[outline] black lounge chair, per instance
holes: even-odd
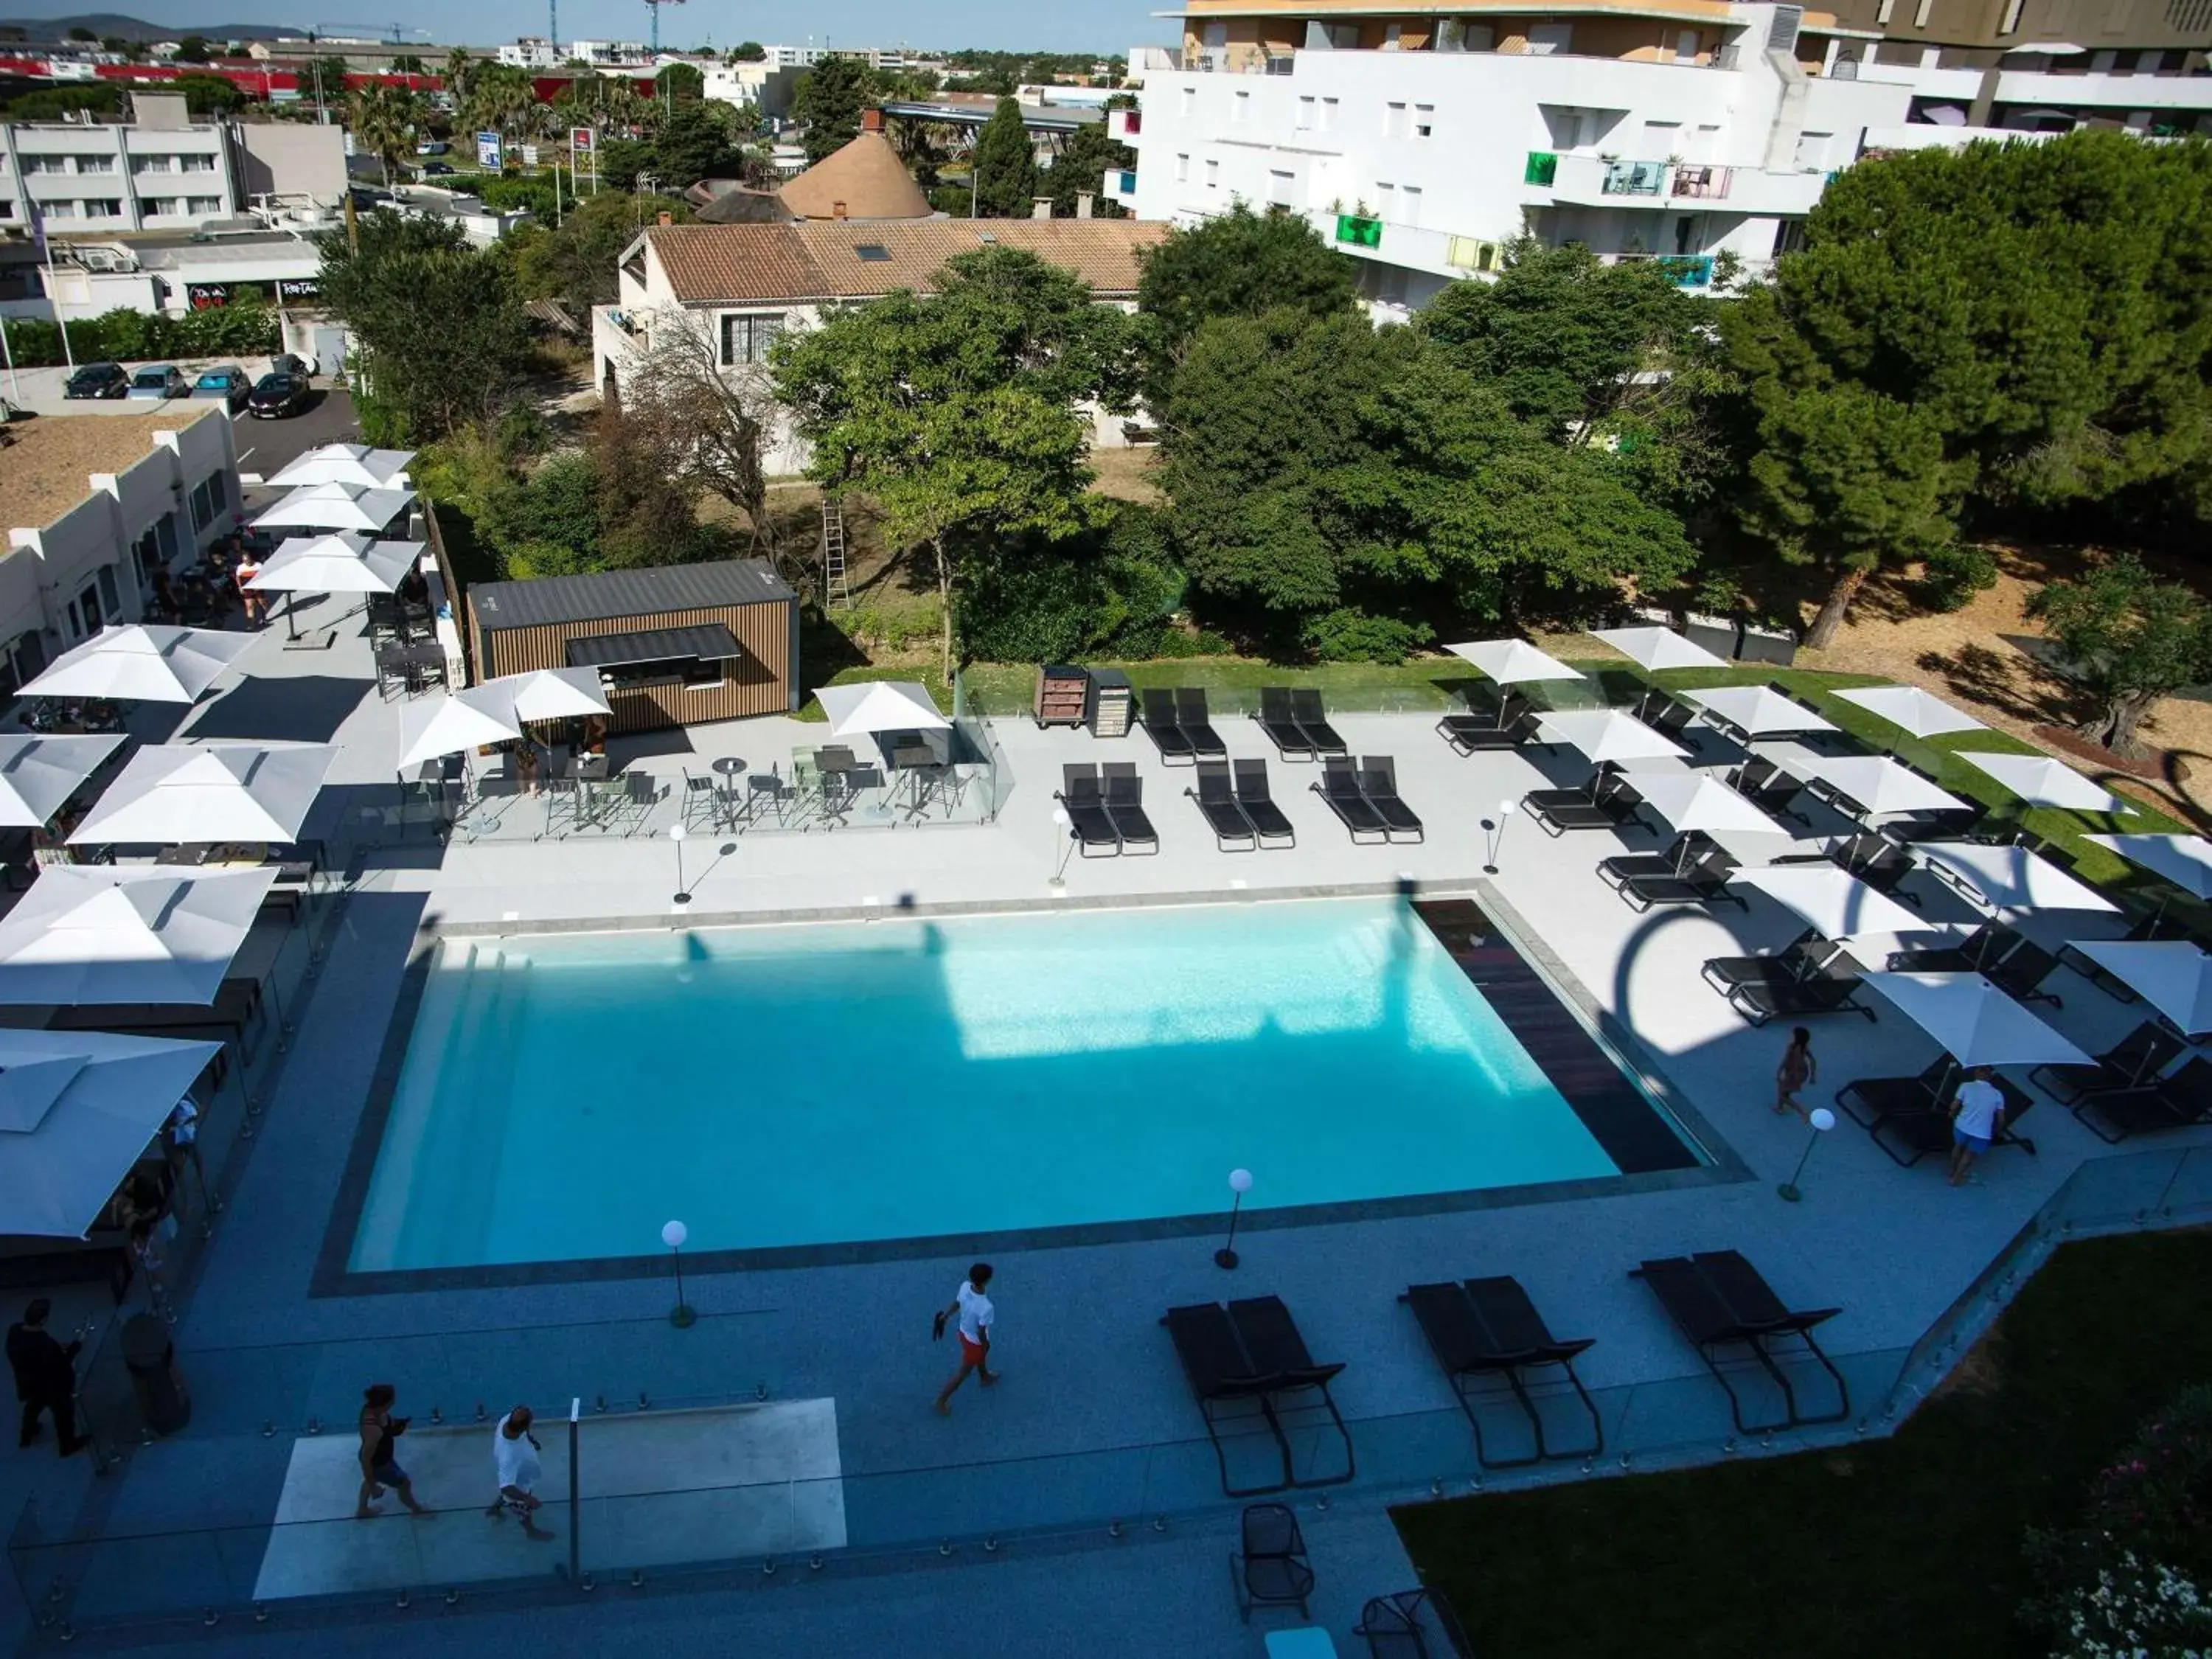
[[[1717,846],[1705,832],[1693,830],[1682,834],[1662,853],[1613,854],[1600,860],[1595,868],[1602,881],[1617,890],[1622,883],[1635,877],[1678,875],[1687,870]]]
[[[1317,750],[1291,714],[1291,693],[1290,688],[1263,688],[1259,691],[1260,707],[1253,717],[1285,759],[1316,759]]]
[[[1839,963],[1832,962],[1814,971],[1788,978],[1783,976],[1721,988],[1729,1004],[1753,1026],[1760,1027],[1777,1018],[1799,1018],[1846,1012],[1858,1013],[1873,1024],[1877,1018],[1873,1010],[1856,1000],[1859,975]]]
[[[1200,760],[1226,758],[1227,750],[1224,743],[1210,722],[1206,694],[1202,689],[1187,688],[1176,690],[1174,696],[1176,722],[1195,756]]]
[[[1150,854],[1159,852],[1159,838],[1142,805],[1142,785],[1133,763],[1105,763],[1099,768],[1103,780],[1103,805],[1125,852],[1142,848]]]
[[[1273,841],[1295,847],[1296,836],[1293,825],[1271,798],[1266,763],[1263,759],[1238,759],[1232,763],[1237,801],[1264,847]]]
[[[1360,793],[1383,821],[1387,840],[1423,842],[1426,837],[1422,820],[1397,793],[1394,759],[1390,757],[1361,757],[1357,776]]]
[[[1899,884],[1917,867],[1916,861],[1899,846],[1879,834],[1867,833],[1851,837],[1836,846],[1829,855],[1832,861],[1877,891],[1920,908],[1923,902],[1919,895],[1902,890]]]
[[[1624,828],[1632,823],[1641,824],[1642,799],[1618,769],[1601,769],[1583,790],[1533,790],[1522,798],[1522,810],[1554,838],[1570,830]]]
[[[2096,986],[2124,1004],[2133,1004],[2140,1000],[2136,992],[2082,951],[2081,945],[2093,941],[2069,941],[2063,945],[2057,954],[2058,963],[2089,978]],[[2176,919],[2166,916],[2162,910],[2138,915],[2127,932],[2114,942],[2137,942],[2164,939],[2185,939],[2192,937],[2188,928]]]
[[[1202,760],[1198,763],[1196,786],[1183,792],[1194,801],[1216,836],[1218,850],[1226,852],[1257,850],[1259,844],[1258,830],[1234,796],[1229,763],[1218,760]]]
[[[2063,1006],[2060,995],[2041,988],[2043,983],[2059,966],[2057,957],[2025,939],[1991,965],[1980,970],[1990,981],[2021,1001],[2045,1001],[2055,1007]]]
[[[1141,692],[1142,726],[1155,744],[1165,764],[1195,760],[1194,744],[1179,723],[1174,691],[1169,690],[1148,689]]]
[[[2169,1076],[2142,1087],[2118,1091],[2100,1091],[2084,1097],[2071,1108],[2076,1118],[2108,1145],[2116,1145],[2133,1134],[2191,1126],[2212,1121],[2212,1060],[2198,1054]]]
[[[1934,809],[1891,818],[1885,823],[1883,834],[1898,842],[1905,843],[1929,841],[1980,840],[1987,832],[1984,829],[1986,810],[1972,805],[1955,808]]]
[[[1724,995],[1734,987],[1748,984],[1763,985],[1796,981],[1826,969],[1838,954],[1839,947],[1813,929],[1808,929],[1781,951],[1769,955],[1752,955],[1707,959],[1701,966],[1701,976]]]
[[[1951,1080],[1943,1084],[1929,1103],[1923,1104],[1906,1097],[1865,1124],[1875,1145],[1901,1167],[1911,1167],[1933,1152],[1948,1155],[1954,1144],[1950,1105],[1956,1094],[1956,1068],[1946,1055],[1941,1064],[1950,1068]],[[1993,1073],[1990,1079],[2004,1098],[2003,1118],[1992,1145],[2018,1146],[2033,1156],[2038,1152],[2033,1140],[2017,1133],[2017,1123],[2034,1107],[2035,1097],[2008,1079]]]
[[[1724,901],[1747,911],[1747,901],[1727,884],[1739,863],[1722,848],[1713,848],[1679,873],[1634,875],[1621,882],[1616,890],[1632,909],[1640,914],[1659,906],[1708,905]]]
[[[1956,1063],[1948,1054],[1937,1056],[1920,1074],[1854,1079],[1835,1091],[1834,1103],[1862,1127],[1871,1129],[1887,1116],[1914,1115],[1931,1109],[1947,1110],[1951,1090],[1960,1073]]]
[[[1389,825],[1379,811],[1368,800],[1360,787],[1358,775],[1349,757],[1327,754],[1322,758],[1323,776],[1309,787],[1323,798],[1346,829],[1353,842],[1381,842],[1389,840]]]
[[[1121,850],[1121,838],[1106,809],[1097,769],[1092,765],[1065,764],[1063,768],[1063,788],[1054,795],[1069,816],[1071,836],[1078,841],[1079,853],[1085,857],[1118,855]]]
[[[1540,719],[1534,712],[1522,711],[1501,727],[1472,716],[1446,715],[1437,728],[1456,753],[1465,757],[1480,752],[1496,752],[1540,742]]]
[[[2090,1063],[2047,1063],[2032,1069],[2029,1080],[2039,1082],[2063,1105],[2070,1106],[2087,1095],[2143,1088],[2154,1082],[2159,1073],[2184,1051],[2184,1042],[2155,1023],[2145,1022]]]
[[[1697,709],[1655,687],[1645,694],[1630,711],[1633,716],[1663,736],[1695,747],[1695,738],[1689,729],[1698,717]]]
[[[1929,973],[1988,972],[1996,963],[2024,942],[2022,936],[2001,923],[1984,923],[1954,946],[1890,952],[1885,964],[1889,970]]]
[[[1424,1587],[1368,1599],[1352,1633],[1365,1638],[1370,1659],[1454,1659],[1474,1651],[1447,1600]]]
[[[1316,756],[1349,755],[1349,745],[1328,721],[1321,692],[1311,689],[1293,689],[1291,692],[1291,710],[1293,718]]]
[[[1240,1520],[1241,1549],[1231,1552],[1231,1571],[1242,1620],[1248,1624],[1255,1607],[1296,1607],[1301,1617],[1310,1620],[1308,1603],[1316,1582],[1295,1513],[1286,1505],[1273,1503],[1247,1506]]]
[[[1352,1444],[1328,1388],[1343,1365],[1315,1365],[1284,1304],[1273,1297],[1171,1308],[1163,1318],[1207,1426],[1226,1497],[1242,1498],[1349,1481],[1355,1473]],[[1344,1448],[1344,1474],[1298,1476],[1285,1417],[1324,1410]],[[1271,1438],[1281,1479],[1242,1487],[1231,1482],[1224,1428],[1231,1439]],[[1297,1426],[1304,1444],[1310,1424],[1303,1418]]]
[[[1732,769],[1726,778],[1727,785],[1765,811],[1775,816],[1792,818],[1809,828],[1811,820],[1791,805],[1805,789],[1802,781],[1761,757],[1753,757]]]
[[[1742,1433],[1841,1421],[1850,1413],[1848,1391],[1841,1375],[1816,1342],[1811,1331],[1841,1310],[1790,1310],[1753,1266],[1737,1251],[1726,1250],[1644,1261],[1631,1275],[1642,1278],[1726,1392],[1735,1426]],[[1785,1413],[1781,1423],[1748,1424],[1732,1376],[1756,1368],[1780,1389]],[[1786,1366],[1808,1358],[1826,1374],[1838,1397],[1836,1410],[1814,1413],[1802,1410]]]
[[[1573,1369],[1573,1359],[1593,1344],[1588,1338],[1563,1342],[1553,1337],[1517,1280],[1502,1276],[1412,1286],[1398,1299],[1411,1309],[1474,1430],[1479,1462],[1490,1468],[1523,1467],[1550,1459],[1596,1455],[1603,1450],[1602,1429],[1596,1409]],[[1500,1403],[1510,1396],[1528,1419],[1534,1450],[1527,1456],[1492,1457],[1486,1444],[1479,1403]],[[1533,1382],[1544,1389],[1544,1397],[1565,1398],[1562,1378],[1589,1418],[1589,1432],[1582,1443],[1561,1449],[1550,1447]],[[1557,1370],[1558,1376],[1531,1375]]]

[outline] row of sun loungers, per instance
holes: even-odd
[[[1389,757],[1361,757],[1356,767],[1349,756],[1328,756],[1322,757],[1322,777],[1310,787],[1323,799],[1346,827],[1353,842],[1418,842],[1425,841],[1425,827],[1419,817],[1397,793],[1394,760]]]
[[[1142,782],[1133,763],[1107,763],[1103,765],[1068,764],[1063,767],[1063,788],[1054,795],[1069,817],[1070,832],[1084,858],[1113,856],[1132,852],[1147,855],[1159,852],[1159,838],[1142,805]]]
[[[1869,1132],[1875,1145],[1900,1166],[1910,1167],[1931,1152],[1948,1152],[1953,1144],[1949,1107],[1963,1076],[1956,1062],[1945,1054],[1916,1076],[1856,1079],[1836,1091],[1835,1103]],[[1994,1074],[1990,1079],[2004,1097],[2004,1120],[1993,1144],[2018,1146],[2033,1155],[2034,1142],[2017,1133],[2016,1125],[2034,1105],[2034,1097],[2008,1079]]]
[[[1596,868],[1601,878],[1640,915],[1659,906],[1705,905],[1723,902],[1747,909],[1747,900],[1726,886],[1729,878],[1740,866],[1736,860],[1708,837],[1694,832],[1681,836],[1664,853],[1620,854],[1602,860]]]

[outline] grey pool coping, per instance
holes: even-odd
[[[1488,882],[1473,878],[1439,883],[1411,880],[1182,893],[703,914],[441,927],[433,920],[417,927],[307,1289],[311,1298],[503,1288],[657,1277],[668,1270],[659,1253],[451,1267],[355,1270],[349,1264],[430,969],[445,943],[514,936],[846,922],[924,917],[1158,908],[1306,899],[1472,896],[1486,907],[1571,1010],[1597,1034],[1608,1052],[1708,1163],[1695,1168],[1256,1210],[1241,1222],[1245,1231],[1261,1231],[1501,1209],[1735,1183],[1752,1178],[1748,1168],[1651,1064],[1648,1051],[1610,1018]],[[687,1258],[701,1274],[790,1269],[1182,1238],[1218,1231],[1220,1214],[1208,1213],[957,1234],[697,1252]]]

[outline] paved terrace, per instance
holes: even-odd
[[[1968,1188],[1948,1190],[1935,1161],[1900,1170],[1845,1119],[1820,1147],[1796,1206],[1775,1197],[1808,1133],[1768,1109],[1783,1032],[1750,1030],[1697,975],[1705,957],[1782,946],[1799,926],[1778,908],[1632,915],[1592,873],[1598,859],[1652,838],[1581,833],[1555,842],[1516,817],[1489,880],[1480,823],[1504,798],[1586,775],[1571,753],[1454,757],[1421,715],[1344,714],[1336,722],[1358,751],[1395,755],[1401,791],[1430,827],[1425,845],[1353,848],[1298,767],[1280,764],[1251,721],[1220,720],[1233,755],[1267,755],[1296,849],[1224,855],[1142,734],[1115,743],[997,721],[1012,787],[994,824],[703,835],[686,843],[689,915],[672,915],[674,794],[634,834],[441,846],[387,811],[399,704],[380,702],[350,622],[327,651],[288,651],[277,629],[187,724],[187,735],[335,739],[343,748],[328,810],[356,875],[335,942],[178,1333],[195,1419],[98,1483],[33,1453],[6,1467],[11,1504],[36,1480],[47,1535],[79,1525],[137,1544],[17,1558],[40,1601],[53,1574],[85,1587],[80,1623],[135,1606],[165,1613],[251,1601],[300,1439],[348,1432],[365,1382],[395,1381],[404,1410],[454,1422],[529,1399],[546,1420],[576,1396],[586,1415],[755,1401],[833,1401],[848,1549],[814,1576],[797,1557],[678,1595],[659,1574],[635,1593],[586,1513],[585,1564],[614,1595],[579,1601],[542,1565],[503,1595],[472,1591],[466,1607],[500,1608],[499,1633],[575,1651],[741,1631],[773,1652],[911,1652],[1259,1653],[1261,1631],[1236,1622],[1220,1559],[1231,1517],[1159,1315],[1170,1305],[1235,1294],[1281,1294],[1318,1358],[1349,1362],[1335,1392],[1361,1452],[1357,1483],[1300,1497],[1323,1584],[1316,1614],[1348,1652],[1359,1600],[1413,1583],[1379,1505],[1476,1475],[1468,1429],[1398,1294],[1408,1283],[1492,1273],[1517,1275],[1559,1334],[1597,1338],[1580,1367],[1605,1413],[1609,1446],[1650,1463],[1724,1455],[1726,1401],[1627,1270],[1643,1257],[1740,1248],[1792,1304],[1844,1310],[1820,1334],[1852,1381],[1854,1417],[1831,1434],[1875,1431],[1933,1376],[1922,1365],[1893,1393],[1909,1352],[2063,1188],[2110,1217],[2212,1203],[2212,1158],[2173,1158],[2212,1136],[2157,1137],[2153,1156],[2117,1154],[2047,1102],[2027,1122],[2040,1156],[2000,1150]],[[666,1281],[617,1266],[536,1281],[363,1288],[326,1255],[339,1192],[374,1150],[359,1133],[418,931],[682,926],[915,907],[1063,906],[1389,888],[1406,878],[1509,915],[1558,978],[1700,1128],[1714,1167],[1560,1196],[1290,1227],[1249,1212],[1234,1279],[1212,1266],[1211,1231],[1031,1250],[994,1246],[1004,1387],[963,1393],[949,1421],[928,1410],[946,1360],[926,1329],[971,1255],[957,1238],[900,1259],[686,1275],[696,1327],[672,1329]],[[1164,846],[1158,857],[1067,861],[1050,817],[1061,762],[1133,760]],[[822,726],[767,719],[653,738],[633,765],[672,781],[729,754],[757,769],[825,735]],[[1824,1092],[1853,1076],[1917,1072],[1933,1045],[1877,1001],[1881,1018],[1815,1022]],[[2068,974],[2051,1023],[2099,1050],[2142,1017]],[[410,1613],[380,1595],[372,1620],[409,1620],[410,1651],[484,1640],[482,1619],[424,1620],[447,1564],[430,1559]],[[393,1633],[281,1603],[266,1637],[320,1653],[352,1651]],[[1932,919],[1973,921],[1964,903],[1917,875]],[[441,1508],[483,1504],[482,1485],[421,1493]],[[1786,848],[1776,836],[1737,842],[1743,856]]]

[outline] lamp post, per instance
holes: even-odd
[[[1484,874],[1494,876],[1499,873],[1498,858],[1507,822],[1517,809],[1517,803],[1510,797],[1500,800],[1496,809],[1495,819],[1484,821],[1484,827],[1488,832],[1487,857],[1484,870]]]
[[[1053,874],[1049,878],[1049,885],[1055,888],[1063,888],[1065,884],[1065,869],[1073,849],[1069,843],[1072,819],[1064,806],[1054,805],[1053,819],[1056,833],[1056,858]]]
[[[695,1322],[696,1314],[684,1302],[681,1274],[680,1249],[688,1238],[688,1229],[681,1220],[672,1219],[664,1224],[660,1233],[663,1241],[672,1251],[675,1277],[677,1301],[670,1315],[670,1323],[680,1328],[688,1328]]]
[[[673,896],[673,902],[678,905],[688,905],[691,901],[692,896],[686,887],[684,874],[683,846],[686,833],[683,824],[672,824],[667,834],[675,848],[677,869],[677,890]]]
[[[1820,1137],[1834,1127],[1836,1121],[1834,1114],[1826,1108],[1816,1108],[1808,1116],[1812,1133],[1799,1162],[1790,1180],[1777,1188],[1778,1194],[1784,1201],[1796,1202],[1802,1200],[1802,1194],[1798,1182],[1814,1150],[1820,1142]]]
[[[1243,1195],[1250,1189],[1254,1178],[1249,1170],[1241,1168],[1231,1170],[1227,1181],[1232,1192],[1232,1210],[1227,1240],[1224,1247],[1215,1252],[1214,1259],[1218,1267],[1225,1270],[1233,1270],[1238,1267],[1239,1260],[1234,1243]]]

